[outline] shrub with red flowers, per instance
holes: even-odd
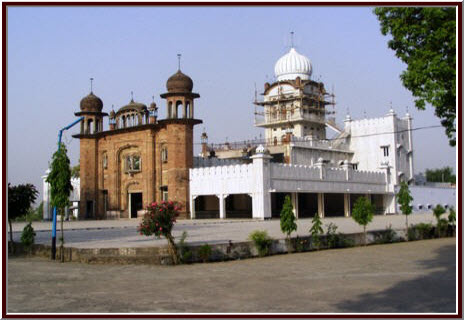
[[[146,208],[147,211],[141,223],[137,229],[141,235],[149,236],[154,235],[159,238],[159,237],[164,236],[168,241],[169,246],[174,263],[177,264],[178,260],[177,251],[174,239],[171,233],[175,222],[179,214],[180,207],[174,201],[163,201],[159,203],[154,202]]]

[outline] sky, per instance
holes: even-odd
[[[105,112],[109,112],[114,104],[115,111],[129,102],[133,91],[135,100],[149,105],[154,94],[159,110],[159,118],[164,118],[166,113],[164,100],[158,96],[166,91],[165,81],[177,71],[177,54],[182,53],[181,70],[194,80],[194,91],[202,95],[195,103],[195,118],[203,120],[203,124],[195,127],[194,141],[197,151],[202,130],[206,130],[210,142],[219,143],[252,139],[264,133],[263,129],[253,127],[254,107],[252,103],[256,86],[259,94],[263,91],[264,83],[273,79],[275,62],[289,50],[291,30],[295,33],[294,42],[297,51],[310,59],[313,67],[313,79],[322,81],[330,91],[333,87],[336,97],[336,120],[341,126],[348,111],[353,119],[384,116],[392,106],[400,117],[409,110],[415,128],[440,125],[430,106],[424,111],[416,110],[412,95],[402,86],[399,76],[406,67],[387,46],[388,38],[380,33],[379,23],[370,7],[74,7],[8,7],[7,52],[8,56],[7,101],[8,181],[13,184],[32,183],[41,191],[43,175],[57,147],[58,131],[75,120],[80,100],[90,92],[90,77],[94,78],[93,92],[103,100]],[[449,146],[443,127],[413,131],[415,173],[422,172],[427,168],[456,167],[456,149]],[[79,140],[71,137],[79,131],[79,125],[64,133],[63,141],[69,150],[68,155],[73,165],[79,162]],[[108,129],[108,122],[105,118],[104,128]]]

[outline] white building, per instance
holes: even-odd
[[[72,178],[71,182],[73,189],[70,195],[69,199],[71,206],[67,208],[65,214],[67,220],[69,216],[69,213],[76,218],[78,217],[79,204],[80,196],[80,178]],[[53,220],[53,208],[50,203],[50,184],[46,180],[51,169],[47,169],[44,176],[42,176],[43,184],[43,220]]]
[[[316,212],[321,216],[350,216],[354,201],[361,196],[367,196],[375,206],[377,214],[397,213],[395,192],[402,181],[412,184],[414,180],[412,131],[412,117],[408,114],[401,118],[392,110],[379,118],[355,120],[348,115],[344,121],[344,129],[338,127],[329,109],[334,106],[334,95],[326,91],[323,83],[311,80],[312,66],[308,58],[291,48],[289,52],[279,59],[275,66],[276,82],[264,84],[263,100],[255,100],[255,126],[265,128],[265,139],[257,143],[252,141],[241,144],[228,143],[216,147],[208,145],[206,132],[202,136],[203,146],[201,156],[208,159],[203,162],[197,158],[196,163],[198,167],[190,170],[191,215],[196,218],[205,217],[246,217],[262,219],[278,217],[286,194],[291,196],[296,217],[312,217]],[[240,161],[244,164],[221,165],[219,161],[212,161],[211,157],[224,161]],[[328,140],[326,131],[327,127],[335,132],[335,136]]]

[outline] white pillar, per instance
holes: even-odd
[[[42,175],[43,183],[43,217],[41,217],[45,220],[50,220],[51,218],[50,211],[51,213],[50,206],[50,192],[49,188],[50,186],[48,182],[46,182],[47,177],[48,179],[48,174],[50,173],[50,169],[47,169],[46,173],[43,177]]]
[[[251,157],[253,161],[253,167],[255,179],[255,189],[253,193],[252,200],[252,205],[253,209],[252,213],[252,217],[264,220],[266,218],[271,218],[271,202],[270,191],[271,183],[270,162],[271,156],[264,153],[264,147],[260,145],[257,149],[257,154]]]
[[[220,219],[225,219],[226,215],[225,198],[229,195],[225,195],[222,194],[218,195],[219,199],[219,215]]]
[[[412,118],[408,112],[406,116],[408,131],[408,146],[407,155],[409,163],[409,179],[412,180],[414,179],[413,157],[413,151],[412,132]]]
[[[346,193],[344,195],[344,205],[345,217],[349,217],[351,215],[350,208],[350,194]]]
[[[190,209],[191,219],[195,219],[195,198],[196,200],[197,196],[191,196],[190,199]]]
[[[294,216],[298,219],[299,215],[298,200],[298,193],[291,193],[291,199],[293,208],[293,212]]]
[[[318,193],[318,213],[320,218],[324,218],[325,214],[324,201],[324,193]]]

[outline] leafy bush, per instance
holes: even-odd
[[[294,244],[293,245],[297,252],[301,252],[305,251],[306,247],[306,245],[308,242],[308,240],[306,239],[301,239],[297,236],[293,241]]]
[[[340,248],[344,248],[353,247],[355,244],[354,240],[350,238],[348,238],[345,234],[341,233],[338,233],[337,236],[338,244],[337,242],[337,247]]]
[[[420,223],[414,226],[414,230],[416,231],[417,239],[429,239],[433,237],[433,225],[430,223]]]
[[[22,233],[21,236],[21,242],[26,249],[29,249],[34,243],[34,239],[36,235],[31,222],[29,222],[24,228]]]
[[[454,209],[454,207],[450,207],[449,212],[448,218],[449,226],[451,234],[451,236],[455,236],[456,228],[456,213]]]
[[[272,238],[268,236],[267,232],[265,231],[256,230],[251,233],[250,232],[249,239],[253,241],[258,251],[259,256],[265,256],[269,254],[269,250],[272,243]]]
[[[441,205],[437,205],[433,210],[433,213],[437,221],[436,232],[438,237],[442,237],[441,236],[443,233],[443,231],[447,232],[446,231],[448,227],[448,221],[444,219],[441,218],[441,217],[446,211]]]
[[[315,214],[312,220],[312,225],[309,231],[311,234],[311,242],[313,247],[317,250],[319,250],[321,242],[319,237],[323,234],[322,223],[322,222],[317,212]]]
[[[455,226],[456,218],[456,213],[454,207],[450,207],[449,211],[448,220],[450,225],[454,227]]]
[[[146,208],[147,212],[144,216],[142,221],[138,228],[140,235],[150,236],[154,235],[159,238],[159,237],[164,236],[168,241],[169,247],[174,264],[177,264],[179,260],[178,258],[177,249],[173,237],[171,233],[175,222],[179,214],[180,207],[178,207],[176,203],[172,201],[163,201],[160,203],[155,202]]]
[[[327,246],[330,250],[330,248],[335,248],[339,246],[339,236],[336,232],[336,230],[339,228],[332,222],[327,225],[327,231],[326,236],[327,242]]]
[[[447,236],[448,229],[449,225],[449,223],[447,219],[440,219],[437,224],[436,228],[436,232],[438,237]]]
[[[411,225],[407,231],[407,237],[408,241],[412,241],[417,240],[417,236],[416,227],[413,225]]]
[[[382,244],[395,242],[397,235],[396,231],[392,229],[391,224],[386,228],[386,230],[385,231],[380,233],[375,236],[375,243]],[[409,230],[409,228],[406,229]]]
[[[203,262],[207,262],[209,259],[211,255],[212,250],[210,245],[208,244],[204,244],[199,248],[198,253],[199,257],[201,258]]]
[[[182,263],[187,263],[191,262],[192,256],[192,252],[189,248],[185,243],[185,239],[186,239],[188,235],[187,231],[183,231],[181,237],[177,246],[178,246],[179,261]]]

